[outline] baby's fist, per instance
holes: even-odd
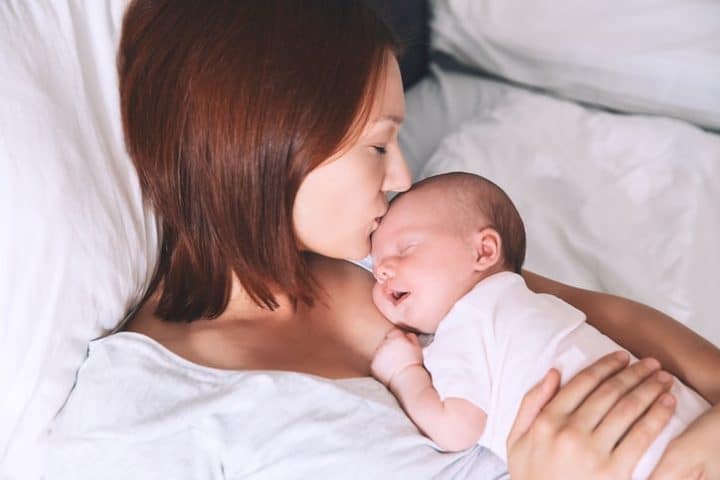
[[[422,365],[423,360],[421,347],[416,335],[394,328],[387,335],[376,352],[371,365],[371,371],[373,375],[384,384],[388,386],[394,375],[408,367],[414,365]]]

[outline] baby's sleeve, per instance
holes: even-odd
[[[470,322],[462,322],[462,318],[455,318],[458,312],[452,312],[443,321],[442,328],[438,330],[432,343],[423,350],[424,363],[432,378],[433,385],[442,400],[452,397],[465,399],[489,413],[491,393],[491,373],[490,360],[479,334]]]

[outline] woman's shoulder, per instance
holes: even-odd
[[[191,362],[176,354],[149,336],[139,333],[124,331],[93,341],[89,344],[87,357],[78,372],[75,387],[64,410],[75,410],[82,412],[84,403],[91,405],[102,404],[107,412],[116,407],[120,412],[126,408],[128,399],[137,396],[146,397],[150,394],[161,396],[170,391],[162,386],[170,386],[176,391],[186,385],[194,389],[199,383],[214,386],[225,381],[231,375],[240,373],[231,371],[207,367]],[[157,397],[152,399],[153,403],[162,403],[161,398]]]
[[[183,391],[190,392],[200,384],[217,384],[219,373],[193,365],[174,355],[157,342],[142,334],[130,332],[119,332],[90,343],[87,357],[78,372],[74,387],[66,403],[55,421],[54,438],[77,438],[110,424],[123,425],[128,428],[143,421],[137,414],[142,411],[144,415],[158,415],[181,397]]]
[[[315,256],[310,259],[312,269],[321,288],[320,296],[316,299],[332,312],[332,316],[343,329],[348,341],[354,346],[361,349],[362,353],[369,361],[382,340],[393,326],[380,312],[372,301],[372,288],[374,284],[374,279],[368,271],[361,267],[348,261]]]

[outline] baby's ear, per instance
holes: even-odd
[[[475,255],[474,269],[479,272],[484,272],[498,264],[502,255],[502,240],[498,232],[494,228],[487,227],[478,231],[473,234],[473,244]]]

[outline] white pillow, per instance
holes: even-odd
[[[448,53],[462,63],[525,84],[545,88],[569,98],[625,111],[671,116],[716,129],[720,128],[720,2],[701,0],[587,0],[434,0],[431,27],[432,48]]]
[[[7,0],[0,3],[0,57],[2,61],[0,80],[0,478],[33,478],[41,467],[43,454],[38,448],[51,420],[62,405],[73,384],[77,370],[85,356],[88,341],[111,330],[140,295],[153,268],[157,250],[157,233],[154,219],[143,207],[137,176],[124,148],[119,110],[115,56],[125,0]]]
[[[528,235],[527,269],[577,286],[614,293],[644,302],[673,316],[720,346],[720,325],[718,321],[717,273],[720,269],[720,252],[717,248],[720,225],[720,138],[680,121],[650,117],[612,114],[582,107],[574,103],[476,78],[476,91],[492,92],[492,102],[475,103],[475,111],[455,132],[448,135],[421,172],[420,177],[450,171],[470,171],[490,178],[509,192],[525,221]]]
[[[477,75],[445,70],[432,62],[429,67],[429,74],[411,88],[406,94],[406,113],[405,120],[399,134],[399,143],[414,180],[418,180],[421,172],[445,136],[455,131],[464,123],[504,98],[506,92],[510,86],[494,82],[487,82]]]

